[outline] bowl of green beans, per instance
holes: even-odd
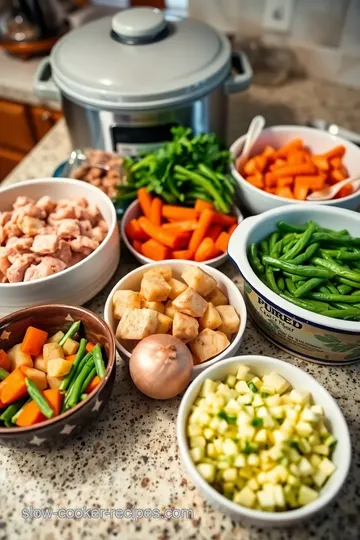
[[[244,277],[244,295],[249,314],[257,328],[272,342],[293,355],[324,364],[339,364],[352,363],[360,360],[360,214],[344,209],[304,204],[304,205],[280,207],[246,219],[238,227],[230,239],[228,254]]]

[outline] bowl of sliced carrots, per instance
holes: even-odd
[[[138,190],[138,197],[129,207],[123,217],[121,224],[121,235],[128,249],[144,265],[152,262],[173,259],[192,260],[205,263],[217,268],[226,261],[228,243],[231,235],[243,218],[238,208],[233,207],[233,214],[223,214],[215,211],[212,204],[206,201],[198,199],[192,208],[166,204],[160,198],[152,196],[144,187]]]
[[[314,128],[299,126],[277,126],[264,129],[255,143],[248,161],[240,167],[238,160],[245,140],[245,135],[236,140],[230,148],[234,160],[230,170],[237,181],[240,199],[254,215],[286,204],[315,203],[306,200],[308,195],[360,172],[360,148],[349,141]],[[338,193],[337,198],[328,201],[316,202],[316,204],[335,206],[355,210],[360,207],[360,191],[353,192],[351,186],[346,186]]]

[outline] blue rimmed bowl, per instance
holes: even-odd
[[[238,268],[244,279],[244,296],[249,314],[257,328],[271,341],[279,347],[296,356],[322,364],[345,364],[360,361],[360,322],[340,320],[321,315],[296,306],[282,298],[271,290],[260,280],[252,269],[247,256],[248,249],[253,242],[258,243],[276,229],[277,222],[284,221],[294,225],[303,224],[311,220],[324,227],[336,230],[347,229],[352,236],[360,236],[360,214],[349,210],[324,206],[302,204],[304,205],[290,205],[270,210],[259,215],[245,219],[237,228],[231,236],[228,249],[228,254]]]

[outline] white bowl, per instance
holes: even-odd
[[[320,154],[329,150],[335,146],[341,144],[347,148],[343,160],[351,177],[360,173],[360,148],[349,141],[324,131],[308,127],[287,125],[265,128],[252,149],[252,155],[258,154],[268,145],[278,148],[296,138],[301,138],[314,154]],[[290,204],[304,204],[304,201],[292,200],[268,193],[250,184],[237,170],[233,162],[231,168],[231,173],[237,181],[240,199],[252,214],[258,214],[277,207]],[[343,198],[319,202],[306,201],[306,204],[316,204],[339,207],[355,210],[360,207],[360,189],[356,192]],[[232,144],[230,151],[234,160],[238,157],[242,149],[246,135],[243,135]]]
[[[349,470],[351,459],[351,444],[348,428],[342,412],[334,399],[313,377],[289,363],[273,358],[249,355],[230,358],[203,371],[188,388],[182,399],[178,413],[177,426],[177,436],[181,459],[192,481],[200,490],[209,503],[235,520],[246,520],[260,526],[291,526],[312,516],[323,509],[333,500],[343,486]],[[205,379],[222,380],[230,373],[236,374],[239,364],[244,364],[250,367],[252,372],[261,377],[266,374],[275,371],[285,378],[296,389],[305,389],[311,393],[315,403],[320,404],[324,409],[328,427],[338,441],[331,458],[337,469],[321,490],[319,498],[310,504],[295,510],[280,512],[268,512],[250,509],[232,502],[217,491],[200,475],[190,456],[186,432],[187,420],[192,406]]]
[[[115,334],[116,328],[118,323],[113,316],[113,297],[116,291],[121,290],[130,290],[139,291],[142,277],[145,272],[158,267],[165,266],[170,266],[176,279],[179,279],[184,269],[190,265],[198,267],[211,276],[217,281],[221,290],[228,296],[229,302],[235,309],[240,317],[240,326],[238,332],[233,338],[228,348],[224,350],[221,354],[201,364],[195,365],[193,369],[193,378],[209,366],[231,356],[236,353],[240,346],[246,326],[247,316],[245,303],[241,293],[234,283],[221,272],[209,266],[191,261],[169,260],[165,261],[155,262],[136,269],[129,273],[117,283],[110,293],[105,304],[104,315],[104,319]],[[130,358],[131,353],[115,338],[117,349],[124,358]]]
[[[82,305],[96,295],[109,281],[117,268],[120,257],[120,244],[116,213],[111,200],[98,188],[81,181],[62,178],[61,180],[50,178],[22,182],[0,190],[0,211],[11,209],[13,203],[18,196],[27,196],[36,200],[47,194],[54,200],[67,198],[71,199],[84,197],[91,203],[97,205],[109,229],[106,238],[94,252],[77,264],[58,273],[42,279],[26,282],[7,284],[0,284],[0,317],[15,311],[36,304],[59,303],[66,303]]]
[[[129,206],[124,215],[121,222],[121,236],[125,244],[129,250],[134,256],[141,264],[146,264],[154,262],[153,260],[141,254],[134,249],[130,242],[128,238],[125,230],[128,223],[133,219],[139,218],[142,214],[139,202],[136,200]],[[217,268],[226,262],[227,258],[227,253],[224,254],[204,262],[204,264]],[[239,209],[234,205],[233,210],[235,215],[238,219],[238,224],[243,220],[243,216]]]
[[[268,339],[291,354],[320,363],[333,364],[342,364],[360,361],[360,322],[336,319],[301,308],[285,300],[270,289],[261,281],[252,269],[247,256],[250,245],[258,242],[275,230],[277,221],[283,221],[293,224],[302,224],[311,220],[323,227],[336,230],[347,229],[352,236],[359,236],[360,228],[360,214],[344,209],[325,206],[303,204],[295,206],[290,205],[271,210],[260,215],[248,218],[234,231],[229,243],[228,254],[244,277],[244,294],[249,313],[258,329],[265,334]]]

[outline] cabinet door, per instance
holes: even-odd
[[[15,151],[0,147],[0,183],[23,158],[25,154]]]
[[[60,112],[52,111],[44,108],[36,107],[31,108],[31,115],[32,119],[33,129],[37,142],[45,135],[62,116]]]
[[[0,100],[0,145],[24,152],[30,151],[35,143],[29,124],[26,106],[21,104],[9,102],[4,100]]]

